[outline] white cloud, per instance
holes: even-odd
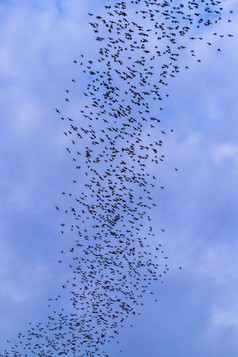
[[[235,145],[227,144],[226,143],[218,146],[218,145],[212,148],[212,157],[216,163],[217,162],[222,161],[228,158],[234,158],[237,156],[238,152],[237,147],[233,146]]]

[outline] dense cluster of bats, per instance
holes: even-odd
[[[165,158],[163,151],[163,141],[174,129],[164,130],[159,116],[163,108],[162,102],[167,96],[168,83],[182,68],[188,68],[181,53],[191,54],[195,61],[201,62],[194,50],[183,44],[203,40],[204,28],[214,26],[222,17],[223,8],[220,1],[210,1],[144,0],[109,2],[104,7],[104,13],[99,16],[89,13],[90,24],[95,34],[95,42],[100,48],[92,60],[87,60],[83,54],[73,61],[78,75],[71,80],[70,89],[66,89],[65,101],[70,105],[71,99],[70,95],[74,87],[86,82],[86,88],[82,93],[84,104],[77,116],[72,118],[63,115],[60,107],[55,110],[65,124],[64,134],[68,141],[67,150],[75,164],[75,191],[71,193],[62,192],[66,207],[58,203],[56,209],[68,216],[61,224],[61,234],[65,237],[70,229],[74,235],[74,245],[68,248],[68,252],[62,251],[62,259],[58,262],[65,264],[64,257],[71,270],[71,278],[62,285],[62,294],[50,301],[50,312],[46,322],[40,322],[34,325],[30,324],[27,331],[19,334],[16,343],[9,343],[9,349],[1,356],[39,356],[44,357],[65,355],[70,356],[108,356],[103,346],[114,338],[118,341],[119,328],[124,325],[129,315],[139,313],[145,294],[154,294],[151,288],[155,281],[159,282],[168,271],[167,257],[152,228],[150,212],[156,205],[153,198],[153,187],[165,188],[151,172],[154,166],[157,173]],[[213,32],[216,37],[232,36]],[[227,22],[231,22],[224,13]],[[81,194],[78,185],[83,188]]]

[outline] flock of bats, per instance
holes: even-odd
[[[173,129],[164,130],[160,119],[164,101],[168,95],[168,82],[187,66],[184,62],[188,53],[198,62],[202,62],[196,55],[192,44],[202,40],[207,26],[208,30],[222,19],[222,1],[182,1],[136,0],[116,2],[109,1],[101,15],[89,14],[89,23],[94,32],[99,50],[90,61],[82,54],[72,62],[78,75],[71,79],[70,89],[65,89],[65,102],[72,103],[71,93],[77,85],[87,84],[82,92],[83,104],[77,116],[71,118],[63,115],[60,107],[56,109],[57,114],[64,123],[64,134],[67,138],[67,150],[75,166],[74,192],[62,192],[65,204],[58,204],[56,208],[62,216],[61,233],[67,239],[68,231],[75,237],[67,252],[62,250],[59,262],[70,267],[70,277],[62,286],[62,293],[53,299],[49,299],[49,315],[45,321],[30,325],[25,332],[19,333],[16,344],[9,341],[9,347],[1,356],[35,356],[45,357],[66,355],[79,357],[88,356],[109,357],[104,350],[104,345],[114,339],[119,343],[119,329],[126,324],[128,316],[139,313],[146,294],[155,294],[152,288],[169,270],[168,259],[152,228],[150,212],[156,207],[153,190],[157,188],[165,189],[155,175],[151,174],[152,168],[157,172],[165,159],[163,144],[165,137],[173,133]],[[232,37],[231,33],[221,34],[214,32],[213,37]],[[226,13],[223,17],[230,23]],[[211,39],[206,45],[214,44]]]

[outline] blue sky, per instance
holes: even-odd
[[[223,4],[234,11],[231,24],[225,20],[202,35],[214,44],[208,47],[205,42],[195,44],[188,42],[188,51],[192,47],[203,61],[199,64],[184,52],[184,59],[190,68],[182,71],[176,78],[170,81],[168,91],[170,95],[161,114],[164,129],[173,128],[174,133],[166,139],[164,148],[165,162],[159,169],[160,178],[166,189],[156,191],[158,206],[152,214],[153,231],[158,234],[169,259],[170,272],[155,288],[159,300],[157,305],[146,296],[141,315],[130,319],[120,332],[120,347],[112,343],[105,348],[111,356],[140,357],[180,357],[193,356],[236,357],[238,353],[237,331],[238,327],[237,279],[238,217],[238,136],[237,67],[238,59],[237,44],[238,32],[237,3],[231,1]],[[95,56],[95,43],[88,23],[87,12],[103,13],[103,2],[83,1],[42,1],[37,4],[29,0],[13,1],[0,3],[0,74],[1,92],[0,173],[1,206],[0,217],[0,277],[1,281],[0,298],[0,344],[4,349],[6,338],[14,340],[18,332],[26,330],[29,322],[45,321],[48,311],[48,298],[60,294],[62,283],[70,273],[58,264],[60,252],[68,243],[62,240],[60,229],[61,218],[55,209],[55,205],[60,199],[61,192],[72,190],[73,165],[65,149],[66,139],[62,133],[64,126],[55,113],[55,107],[63,106],[65,95],[64,90],[71,85],[71,79],[75,74],[73,59],[85,53],[89,58]],[[73,93],[74,103],[70,110],[77,112],[84,99],[77,90]],[[219,39],[211,34],[215,31],[222,34],[232,33],[235,37]],[[160,234],[161,226],[167,230]],[[130,327],[132,319],[134,327]]]

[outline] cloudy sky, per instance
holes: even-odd
[[[231,24],[226,19],[216,27],[202,34],[205,39],[212,40],[213,46],[200,43],[195,45],[196,51],[203,62],[198,63],[190,57],[185,58],[190,70],[183,70],[169,85],[169,95],[162,116],[165,129],[173,128],[174,134],[166,140],[164,150],[166,161],[160,172],[161,181],[166,189],[158,193],[158,207],[152,215],[154,232],[159,234],[170,263],[170,270],[163,282],[156,287],[159,300],[156,305],[147,297],[140,316],[133,318],[134,328],[129,327],[132,320],[120,331],[120,354],[118,345],[112,343],[106,347],[110,356],[137,357],[188,357],[238,357],[238,262],[237,258],[238,244],[238,83],[237,79],[238,67],[238,7],[235,1],[226,2],[225,6],[234,11]],[[104,1],[82,0],[42,0],[38,2],[30,0],[1,0],[0,5],[0,89],[1,120],[0,141],[0,198],[1,202],[0,217],[0,345],[4,349],[6,339],[15,339],[18,332],[25,330],[31,321],[36,322],[44,319],[48,312],[47,299],[59,293],[61,284],[68,274],[57,262],[63,245],[60,233],[60,218],[55,209],[61,192],[71,188],[73,166],[65,149],[64,125],[55,113],[55,107],[60,107],[64,101],[64,90],[71,85],[71,79],[75,74],[74,59],[85,53],[89,58],[95,56],[94,37],[88,23],[87,12],[102,13]],[[233,39],[226,36],[222,39],[211,34],[215,31],[222,34],[234,33]],[[165,228],[165,234],[160,234],[161,226]],[[78,103],[82,100],[78,91]]]

